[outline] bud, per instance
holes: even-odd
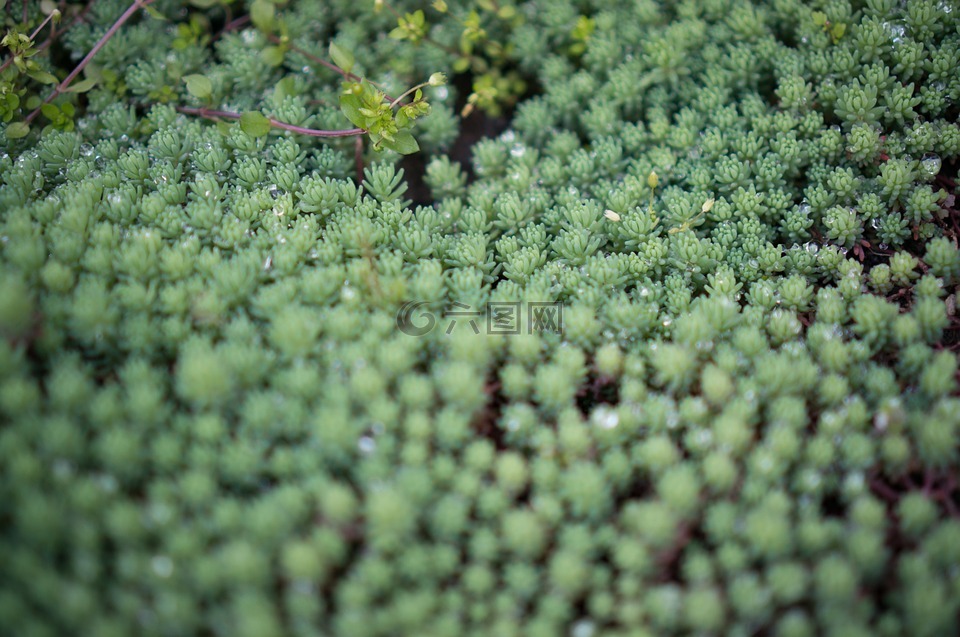
[[[432,6],[436,10],[441,13],[446,13],[448,9],[447,4],[444,0],[435,0]]]
[[[384,0],[375,0],[374,5],[374,13],[378,13],[383,9],[384,5]]]
[[[706,213],[710,211],[713,207],[715,202],[715,198],[709,198],[703,203],[701,210],[702,213]]]
[[[444,73],[440,72],[435,72],[429,77],[428,84],[435,87],[440,86],[446,84],[447,79]]]
[[[651,189],[655,189],[659,182],[658,176],[655,171],[651,171],[647,179],[647,184]]]
[[[621,216],[619,214],[612,210],[607,209],[604,213],[604,216],[608,219],[614,222],[618,222],[621,220]]]

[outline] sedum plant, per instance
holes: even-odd
[[[60,2],[64,30],[32,59],[62,83],[96,49],[74,81],[93,80],[83,94],[61,90],[50,102],[73,123],[10,131],[24,110],[0,125],[0,367],[0,624],[24,635],[576,635],[949,635],[957,633],[960,550],[956,476],[960,447],[956,291],[960,278],[957,196],[960,11],[937,1],[483,2],[433,7],[397,0],[376,13],[368,2],[162,0],[148,4],[163,20],[123,0],[97,0],[83,14]],[[524,78],[506,129],[468,145],[471,119],[457,118],[486,72]],[[0,10],[6,29],[29,35],[51,14],[46,4],[6,2]],[[356,140],[303,133],[343,130],[344,118],[385,151],[357,155]],[[520,333],[498,333],[499,308],[517,308]],[[471,6],[485,34],[459,48]],[[16,90],[49,95],[17,66]],[[400,151],[414,132],[424,155],[401,160]],[[403,18],[420,43],[389,36]],[[108,40],[103,37],[131,5],[136,9]]]

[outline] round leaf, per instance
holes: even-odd
[[[253,23],[261,32],[268,32],[273,29],[275,17],[275,8],[273,4],[266,0],[254,0],[250,9],[250,16]]]
[[[405,130],[400,130],[395,136],[394,140],[382,140],[383,146],[396,152],[405,155],[414,153],[419,150],[419,145],[411,134]]]
[[[329,46],[329,53],[335,64],[346,73],[350,73],[355,63],[354,57],[350,52],[345,50],[332,41]]]
[[[241,129],[246,133],[254,137],[261,137],[267,135],[271,128],[271,123],[263,114],[257,111],[250,111],[242,114],[240,120]]]
[[[5,130],[6,136],[9,139],[18,139],[26,136],[29,132],[29,124],[22,122],[14,122],[8,125]]]
[[[212,84],[210,80],[203,75],[197,74],[192,74],[184,77],[183,79],[186,84],[187,89],[190,94],[199,99],[204,100],[208,99],[212,93]]]

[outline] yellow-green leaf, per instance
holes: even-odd
[[[28,76],[35,80],[44,84],[54,84],[58,83],[58,79],[55,76],[48,72],[39,70],[31,70],[27,72]]]
[[[262,137],[267,135],[271,128],[271,124],[268,118],[258,111],[250,111],[242,114],[240,120],[240,125],[242,130],[249,135],[255,137]]]
[[[262,56],[265,62],[272,67],[278,67],[284,62],[285,51],[284,47],[278,46],[268,46],[263,49]]]
[[[277,96],[282,99],[288,96],[292,96],[296,95],[296,84],[293,76],[287,76],[279,80],[274,89]]]
[[[351,73],[355,63],[354,56],[348,51],[339,46],[335,42],[331,42],[329,46],[329,53],[335,64],[346,73]]]
[[[382,143],[383,146],[396,152],[405,155],[414,153],[419,151],[419,145],[411,134],[407,130],[402,130],[393,136],[392,140],[384,136]]]
[[[66,92],[75,93],[83,93],[92,89],[97,83],[97,78],[87,78],[72,84],[66,89]]]
[[[206,100],[212,95],[212,83],[206,76],[199,74],[192,74],[184,77],[183,79],[186,84],[187,90],[193,96],[201,100]]]
[[[141,5],[146,12],[152,17],[158,20],[165,21],[168,19],[161,12],[154,7],[149,5]]]
[[[250,14],[251,20],[256,27],[263,32],[267,32],[273,29],[275,18],[275,8],[273,4],[267,0],[254,0],[250,10]]]
[[[29,132],[30,126],[25,122],[15,122],[8,125],[5,130],[6,136],[9,139],[18,139],[26,136]]]
[[[59,109],[53,104],[47,103],[40,106],[41,113],[48,119],[52,120],[56,118],[60,113]]]
[[[339,99],[341,110],[346,117],[357,127],[366,129],[366,123],[367,119],[361,114],[362,102],[358,96],[351,93],[343,93]]]

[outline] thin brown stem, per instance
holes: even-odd
[[[246,24],[250,21],[250,16],[246,14],[232,20],[228,15],[227,21],[221,31],[217,34],[217,38],[221,37],[226,33],[233,31]],[[229,12],[229,7],[226,8]]]
[[[362,183],[364,166],[363,157],[363,137],[357,136],[355,144],[355,167],[357,178],[357,182],[358,184]]]
[[[272,127],[308,136],[333,138],[357,136],[366,134],[366,130],[360,128],[337,130],[325,130],[313,129],[292,125],[271,118],[267,118]],[[199,108],[179,106],[177,110],[182,113],[190,115],[195,115],[209,119],[223,118],[236,120],[241,118],[241,113],[205,108]]]
[[[49,14],[37,28],[33,31],[29,37],[32,42],[39,34],[42,29],[53,19],[54,15],[53,13]]]
[[[41,106],[34,110],[26,119],[27,124],[32,122],[41,111],[41,107],[54,99],[65,91],[73,80],[77,77],[93,58],[128,20],[140,9],[152,4],[155,0],[134,0],[120,17],[100,39],[83,59],[63,81],[55,87],[54,91],[44,100]]]
[[[365,79],[353,73],[348,72],[336,65],[293,44],[289,42],[284,42],[278,37],[272,34],[267,37],[273,43],[286,46],[292,51],[304,56],[309,60],[333,71],[339,74],[346,79],[358,82]],[[382,86],[369,80],[365,80],[382,91]],[[393,98],[384,92],[384,98],[392,102]]]
[[[427,42],[436,47],[454,56],[459,57],[464,56],[471,60],[471,63],[475,61],[475,56],[465,54],[455,47],[438,42],[429,35],[425,35],[423,39]]]
[[[286,46],[291,50],[307,58],[313,62],[321,65],[339,74],[345,78],[355,81],[360,81],[362,78],[352,73],[346,71],[338,66],[295,45],[289,42],[283,42],[277,35],[269,34],[268,39],[273,43]]]

